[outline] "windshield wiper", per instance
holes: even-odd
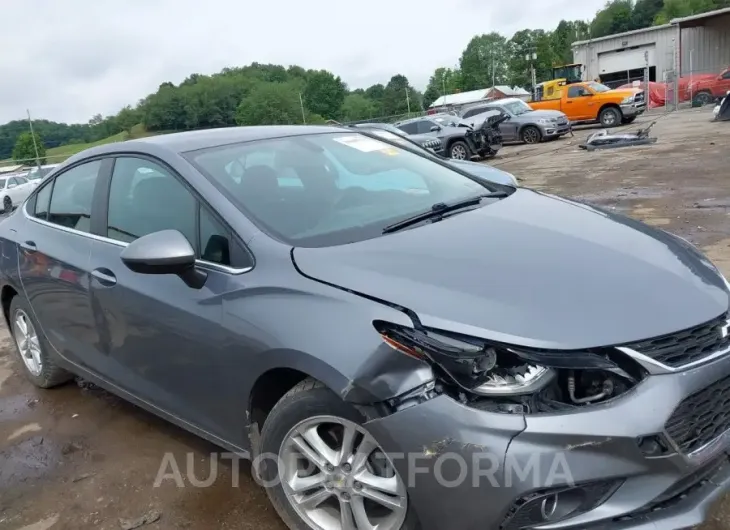
[[[442,202],[435,204],[428,210],[389,225],[382,229],[382,233],[386,234],[395,232],[417,223],[428,220],[435,222],[442,220],[445,214],[473,206],[479,205],[484,198],[503,198],[509,195],[506,191],[496,191],[490,193],[468,198],[448,204]]]

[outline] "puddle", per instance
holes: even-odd
[[[18,394],[5,397],[0,397],[0,422],[21,418],[31,410],[32,404],[36,402],[31,398],[27,396]]]
[[[31,479],[38,479],[51,471],[59,464],[61,457],[61,451],[53,442],[41,436],[36,436],[0,451],[0,492],[4,489],[10,489]]]

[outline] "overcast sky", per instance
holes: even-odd
[[[508,37],[522,28],[553,29],[561,19],[590,19],[606,0],[528,0],[505,2],[482,0],[266,0],[2,0],[0,10],[0,123],[24,117],[28,107],[34,117],[69,122],[85,122],[96,113],[112,114],[146,96],[166,80],[177,84],[191,73],[213,74],[225,67],[241,66],[255,61],[329,70],[340,76],[352,89],[386,82],[395,73],[405,74],[415,87],[423,90],[431,74],[439,66],[455,66],[468,41],[475,35],[496,30]]]

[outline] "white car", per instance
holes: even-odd
[[[54,164],[49,164],[43,165],[39,167],[35,166],[29,169],[25,176],[30,182],[36,181],[36,185],[49,173],[61,164],[56,163]]]
[[[0,177],[0,200],[2,203],[2,209],[3,213],[9,213],[14,208],[21,204],[37,186],[37,183],[33,183],[23,176],[10,176]]]

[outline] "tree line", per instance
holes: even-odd
[[[254,63],[239,68],[227,68],[213,75],[192,74],[178,85],[168,82],[161,84],[155,92],[111,117],[94,116],[87,124],[70,125],[43,120],[34,120],[34,127],[46,148],[67,144],[92,142],[125,131],[140,123],[150,132],[178,131],[238,125],[322,123],[329,119],[346,122],[399,116],[424,110],[441,95],[489,87],[495,84],[531,88],[531,67],[535,68],[538,82],[550,78],[553,65],[573,62],[572,43],[579,41],[664,23],[674,18],[730,6],[730,0],[609,0],[591,21],[562,20],[553,31],[525,29],[518,31],[510,38],[494,32],[473,37],[454,66],[437,68],[433,73],[424,92],[417,91],[403,74],[395,74],[387,83],[351,90],[340,77],[326,70],[307,70],[301,67]],[[27,121],[13,121],[0,127],[0,160],[11,156],[20,134],[28,130]],[[26,147],[16,152],[26,153]]]

